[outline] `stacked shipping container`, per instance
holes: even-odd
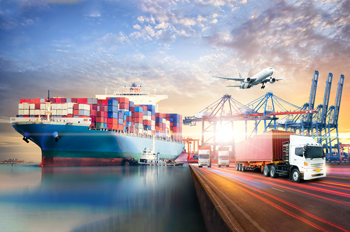
[[[155,105],[133,105],[135,103],[124,97],[118,98],[111,97],[106,99],[88,98],[50,98],[48,105],[46,99],[21,99],[18,109],[18,117],[46,117],[48,110],[52,118],[91,118],[91,128],[141,133],[151,135],[155,135],[161,137],[170,137],[176,140],[182,140],[182,116],[178,114],[171,114],[155,113]]]

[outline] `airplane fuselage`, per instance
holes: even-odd
[[[263,70],[251,77],[244,79],[241,84],[241,89],[246,89],[259,84],[266,82],[266,79],[270,78],[270,81],[268,82],[274,83],[275,80],[272,77],[274,70],[273,68],[267,68]]]

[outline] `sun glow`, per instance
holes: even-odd
[[[216,134],[216,138],[217,142],[221,141],[222,142],[229,142],[233,140],[234,133],[232,129],[228,126],[227,127],[219,128],[219,130],[217,130]]]

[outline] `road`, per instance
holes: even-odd
[[[350,165],[346,166],[328,165],[326,178],[298,183],[290,182],[287,177],[281,177],[274,179],[270,177],[265,177],[262,173],[250,172],[240,172],[235,170],[234,166],[229,168],[218,168],[217,166],[198,168],[196,164],[192,164],[193,169],[211,189],[218,197],[222,207],[226,207],[228,211],[227,215],[238,230],[253,231],[350,231]]]

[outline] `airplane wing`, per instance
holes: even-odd
[[[230,86],[225,86],[228,87],[242,87],[239,85],[228,85]]]
[[[244,78],[235,78],[221,77],[217,77],[213,76],[214,78],[218,78],[223,79],[237,81],[242,81],[240,82],[244,81]]]

